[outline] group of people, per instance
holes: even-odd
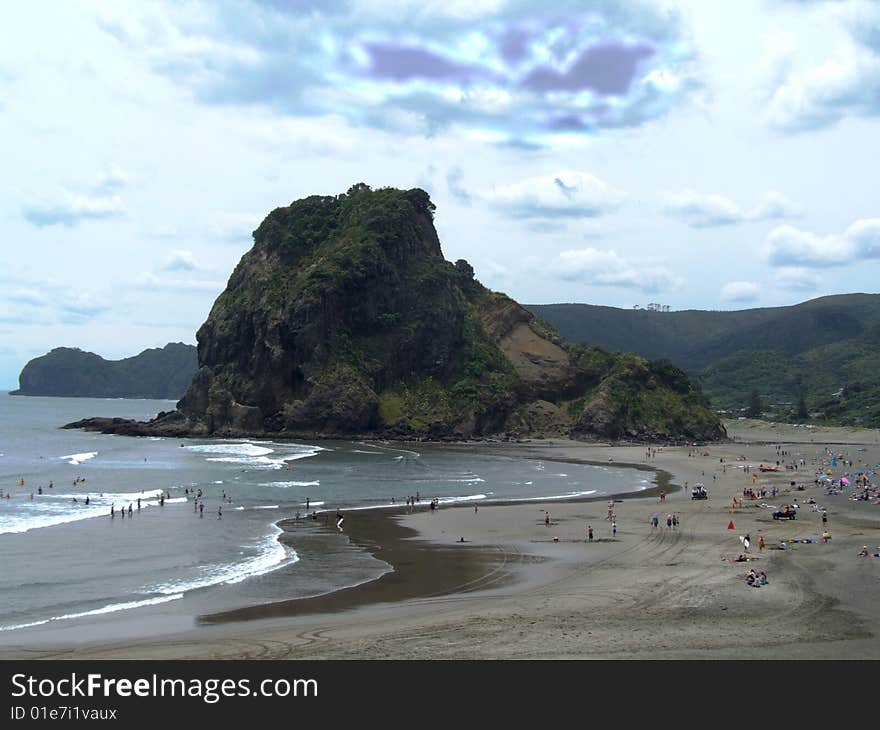
[[[676,529],[680,524],[680,519],[676,513],[668,513],[666,517],[666,523],[667,529]],[[656,513],[651,516],[651,524],[652,528],[658,528],[660,523],[660,515]]]
[[[755,569],[750,569],[746,576],[746,584],[752,587],[757,587],[768,584],[767,576],[765,571],[760,571],[760,573],[756,573]]]

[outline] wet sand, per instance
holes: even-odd
[[[625,495],[613,504],[620,530],[613,539],[605,500],[497,505],[461,506],[427,512],[352,515],[344,524],[350,536],[396,568],[372,583],[314,599],[286,602],[205,618],[194,631],[122,645],[114,642],[3,651],[3,656],[99,658],[260,658],[539,659],[568,658],[665,659],[880,658],[880,559],[857,557],[862,544],[880,551],[880,505],[851,501],[844,495],[826,496],[824,488],[813,484],[814,460],[826,442],[856,461],[880,464],[880,432],[865,430],[796,428],[736,421],[730,425],[731,442],[693,449],[667,446],[648,459],[645,447],[592,445],[567,441],[457,447],[539,458],[639,465],[668,473],[670,482],[638,496]],[[759,475],[756,485],[781,489],[777,499],[745,500],[742,507],[731,508],[759,465],[783,458],[805,458],[807,468]],[[774,521],[770,506],[795,500],[804,505],[795,521]],[[832,540],[823,544],[821,516],[805,504],[810,497],[827,507]],[[769,585],[752,589],[743,580],[749,567],[768,572]],[[710,499],[696,502],[679,485],[704,482]],[[752,537],[751,563],[730,562],[742,549],[740,535]],[[665,516],[673,512],[682,519],[678,529],[666,528]],[[778,457],[775,443],[782,443],[790,457]],[[584,539],[588,524],[594,527],[594,542]],[[649,517],[658,513],[661,527],[652,528]],[[757,550],[758,535],[765,536],[766,550]],[[802,492],[790,486],[791,479],[806,487]],[[669,492],[661,504],[657,490]]]

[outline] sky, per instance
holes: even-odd
[[[395,0],[212,0],[208,2],[57,1],[8,4],[0,33],[0,388],[15,388],[25,362],[58,346],[78,347],[114,360],[175,341],[195,343],[195,335],[266,213],[305,196],[339,194],[355,183],[427,190],[437,207],[435,221],[447,260],[468,259],[482,283],[523,303],[583,302],[628,308],[655,302],[681,309],[733,309],[787,305],[830,294],[875,291],[880,259],[880,203],[876,172],[880,149],[880,0],[868,0]]]

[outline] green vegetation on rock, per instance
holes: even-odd
[[[19,377],[20,387],[12,395],[80,397],[179,399],[186,390],[197,368],[197,355],[195,346],[169,342],[165,347],[146,350],[135,356],[115,361],[108,361],[96,354],[75,348],[55,348],[45,355],[33,359],[27,363]]]
[[[725,435],[719,420],[706,407],[701,394],[676,367],[585,347],[570,347],[548,323],[540,321],[508,297],[482,287],[467,261],[445,261],[433,222],[434,207],[424,190],[371,189],[360,183],[338,196],[311,196],[271,212],[254,233],[254,246],[240,261],[198,333],[199,369],[177,411],[149,424],[125,425],[126,432],[351,436],[403,438],[462,439],[489,436],[575,435],[582,438],[645,440],[718,439]]]

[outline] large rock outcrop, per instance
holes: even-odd
[[[178,399],[184,394],[197,368],[197,352],[194,346],[181,343],[170,343],[161,348],[147,349],[135,356],[109,362],[97,354],[74,348],[59,347],[42,356],[33,359],[26,364],[19,377],[20,389],[10,392],[13,395],[118,398]]]
[[[723,428],[683,373],[672,366],[568,344],[513,300],[482,287],[467,261],[446,262],[433,223],[433,205],[424,190],[371,189],[362,183],[339,196],[306,198],[272,211],[254,233],[254,246],[241,260],[197,335],[199,368],[177,410],[147,423],[112,423],[100,418],[70,425],[118,432],[235,435],[466,438],[493,436],[573,435],[582,438],[647,440],[722,439]]]

